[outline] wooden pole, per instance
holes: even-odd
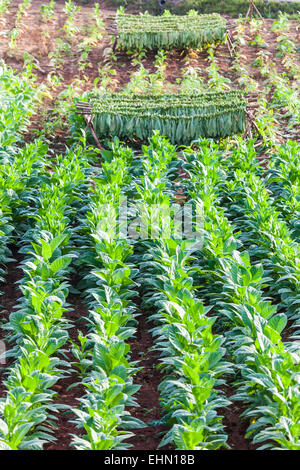
[[[99,141],[96,134],[93,124],[93,115],[89,115],[84,114],[84,118],[87,124],[87,125],[85,129],[85,133],[89,128],[96,142],[97,146],[100,150],[103,150],[104,148]]]
[[[233,56],[235,49],[232,35],[230,30],[228,30],[227,33],[227,45],[230,55],[231,58],[233,58]]]
[[[257,8],[254,2],[254,0],[250,0],[250,2],[248,10],[246,16],[246,18],[248,18],[252,19],[253,11],[254,10],[255,10],[260,18],[261,19],[263,20],[263,18],[261,14]]]

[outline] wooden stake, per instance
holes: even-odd
[[[252,133],[250,121],[247,114],[246,115],[246,129],[244,133],[243,137],[244,139],[247,135],[250,138],[252,138]]]
[[[117,39],[119,38],[115,37],[114,42],[112,48],[112,50],[115,54],[116,50],[117,44]]]
[[[246,15],[246,18],[248,18],[252,19],[253,10],[255,10],[260,18],[261,19],[263,20],[263,18],[261,14],[257,8],[254,2],[254,0],[250,0],[250,4]]]
[[[231,32],[229,31],[227,31],[227,45],[230,55],[231,58],[233,58],[233,54],[235,49]]]
[[[87,116],[89,115],[84,114],[84,118],[87,124],[87,125],[85,129],[85,133],[89,128],[96,142],[97,146],[100,150],[104,150],[104,148],[99,141],[96,134],[93,124],[93,115]]]

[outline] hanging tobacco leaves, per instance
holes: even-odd
[[[117,136],[120,138],[146,140],[152,135],[154,130],[158,130],[163,135],[169,138],[172,143],[188,145],[192,141],[201,137],[221,138],[243,132],[245,128],[245,111],[247,103],[243,93],[239,91],[234,90],[226,92],[210,92],[193,95],[132,95],[114,94],[104,95],[100,98],[92,99],[90,111],[94,116],[94,128],[99,137]]]
[[[118,48],[131,50],[145,48],[149,49],[198,48],[205,44],[221,43],[225,41],[226,35],[226,19],[218,14],[200,15],[189,15],[181,16],[175,15],[161,16],[139,15],[130,15],[122,13],[118,13],[116,17],[116,21],[118,33]]]

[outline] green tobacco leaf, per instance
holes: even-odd
[[[273,328],[273,329],[279,333],[281,333],[287,324],[287,318],[285,314],[281,313],[276,315],[275,315],[268,321],[268,325]]]
[[[59,271],[64,269],[71,263],[72,259],[72,257],[66,255],[58,258],[54,261],[51,263],[50,268],[51,272],[55,274]]]

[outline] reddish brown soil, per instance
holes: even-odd
[[[76,416],[69,410],[64,411],[60,411],[57,415],[58,420],[54,435],[56,439],[55,443],[44,446],[45,450],[70,450],[75,448],[71,446],[72,435],[81,435],[83,429],[78,429],[72,421]],[[66,370],[67,373],[72,372],[67,377],[60,380],[53,388],[57,393],[55,403],[67,406],[73,408],[79,408],[80,404],[78,399],[84,395],[85,391],[84,387],[80,384],[70,387],[70,386],[80,382],[81,379],[74,367],[73,371]],[[79,329],[83,334],[87,334],[86,323],[79,320],[88,316],[88,310],[86,306],[81,300],[79,295],[72,294],[68,296],[68,302],[71,306],[65,315],[73,326],[68,332],[71,340],[78,345],[78,337]],[[72,345],[68,342],[64,348],[66,351],[66,357],[62,356],[62,360],[67,360],[70,364],[71,370],[71,364],[74,360],[71,350]]]
[[[1,327],[9,321],[9,315],[13,312],[18,300],[22,295],[17,283],[23,276],[23,272],[19,265],[23,261],[23,256],[19,254],[14,246],[10,246],[12,256],[15,260],[7,264],[7,273],[5,277],[5,282],[0,284],[0,292],[4,293],[0,295],[1,315]],[[6,369],[12,364],[12,359],[8,359],[4,366],[0,365],[0,396],[4,396],[6,392],[3,382]],[[8,350],[10,345],[6,338],[10,333],[0,327],[0,340],[4,341]]]
[[[282,340],[285,344],[285,342],[289,342],[291,337],[295,334],[295,321],[288,320],[286,327],[284,329],[281,334]],[[286,312],[281,312],[284,313]],[[281,313],[280,311],[279,313]]]
[[[156,367],[158,363],[158,353],[153,349],[153,341],[151,333],[148,332],[152,325],[147,324],[145,313],[138,317],[139,322],[135,341],[129,343],[131,347],[132,354],[131,359],[134,361],[140,361],[138,366],[143,368],[134,377],[134,383],[141,386],[140,390],[137,392],[136,397],[139,407],[130,409],[130,413],[137,418],[141,419],[145,424],[161,420],[162,416],[162,411],[159,402],[159,396],[158,387],[162,379],[162,374]],[[132,450],[156,450],[162,438],[161,433],[165,432],[168,428],[162,425],[150,425],[135,432],[135,436],[128,440],[133,446]],[[161,449],[171,448],[168,446]]]
[[[186,53],[183,51],[168,51],[167,59],[166,76],[168,81],[171,85],[172,92],[176,92],[179,88],[177,82],[178,79],[182,78],[181,70],[186,66],[185,57],[186,59]]]
[[[242,403],[238,402],[232,402],[232,404],[228,407],[220,409],[218,414],[224,416],[223,424],[225,425],[225,430],[229,437],[227,442],[231,449],[232,450],[255,450],[260,446],[252,444],[250,440],[245,438],[246,432],[250,422],[245,421],[241,421],[240,416],[245,409],[245,407]],[[223,388],[227,398],[230,400],[230,397],[236,393],[235,389],[229,385]]]
[[[55,443],[44,445],[44,450],[70,450],[75,448],[71,446],[72,435],[80,436],[82,434],[82,430],[77,429],[76,425],[72,421],[76,416],[69,410],[63,411],[60,410],[56,415],[58,419],[55,425],[55,430],[53,430],[53,435],[56,439]],[[55,403],[61,404],[73,408],[79,408],[79,403],[78,399],[84,395],[84,388],[80,385],[73,387],[69,390],[68,388],[75,383],[79,381],[78,377],[76,373],[72,373],[69,377],[61,380],[53,388],[53,390],[57,391],[57,397]],[[73,360],[71,354],[68,354],[69,361]]]
[[[17,283],[22,279],[23,275],[23,271],[20,265],[23,260],[23,255],[19,254],[15,246],[9,246],[12,254],[11,257],[15,260],[7,263],[7,272],[4,283],[0,283],[0,291],[3,293],[0,296],[0,303],[3,308],[1,312],[1,319],[7,319],[7,317],[12,311],[21,295],[21,292],[19,288]]]

